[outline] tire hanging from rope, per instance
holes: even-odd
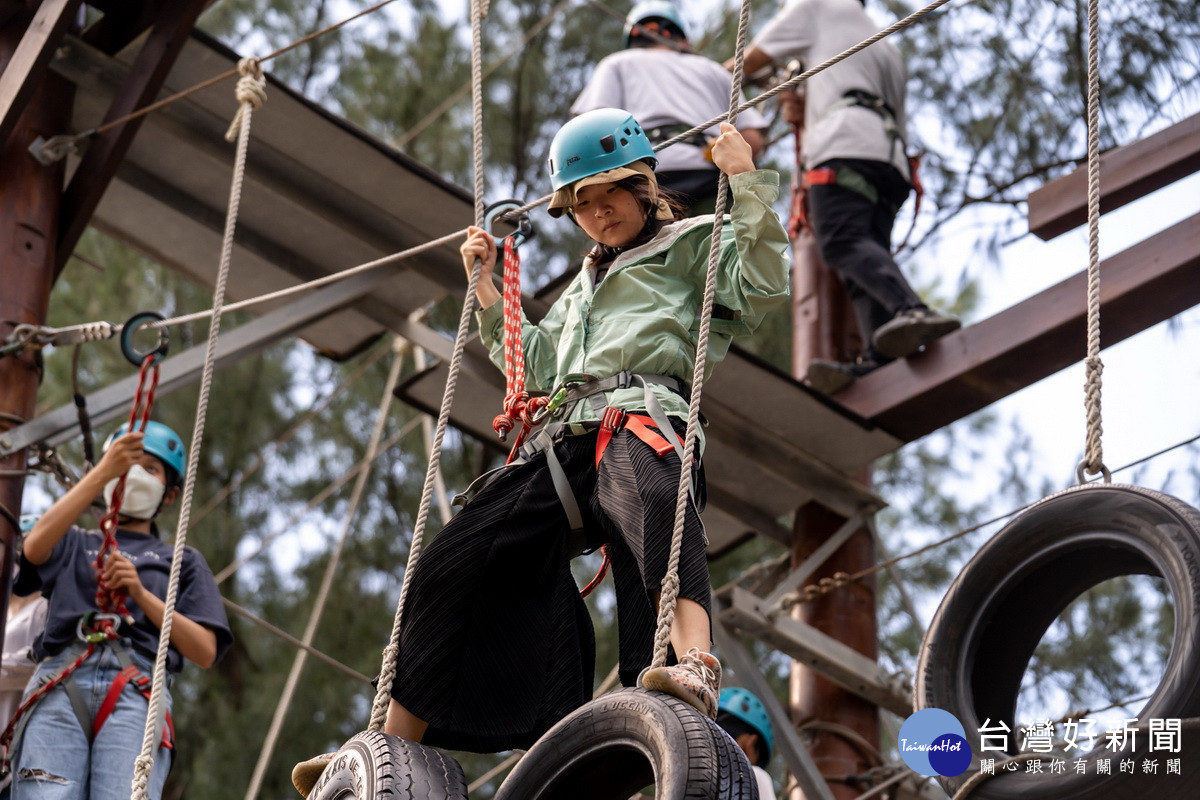
[[[1138,716],[1180,722],[1178,753],[1195,763],[1195,736],[1181,736],[1200,727],[1200,620],[1200,511],[1166,494],[1130,485],[1114,485],[1102,457],[1099,261],[1099,0],[1088,0],[1088,219],[1087,344],[1085,396],[1086,452],[1076,471],[1078,485],[1041,500],[1015,518],[971,559],[947,592],[922,643],[914,692],[916,707],[945,709],[978,735],[971,735],[972,763],[965,774],[939,779],[955,800],[971,796],[986,800],[1133,800],[1148,796],[1169,800],[1189,799],[1196,793],[1190,783],[1153,780],[1159,776],[1142,772],[1101,775],[1093,762],[1108,750],[1097,748],[1080,756],[1085,768],[1069,775],[1001,770],[983,773],[980,763],[983,729],[1017,731],[1016,709],[1024,675],[1035,650],[1052,623],[1078,596],[1109,579],[1132,575],[1152,575],[1164,580],[1173,602],[1175,623],[1170,651],[1164,661],[1164,674]],[[1149,756],[1147,735],[1138,749],[1135,737],[1130,758]],[[1101,475],[1102,482],[1086,483],[1088,475]],[[1025,754],[1011,760],[1019,762],[1039,754]]]

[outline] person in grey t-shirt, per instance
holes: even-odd
[[[597,63],[594,73],[570,109],[575,115],[601,108],[623,108],[643,125],[653,145],[727,112],[731,93],[731,76],[717,62],[692,52],[680,13],[669,0],[653,0],[636,4],[628,15],[625,28],[626,49],[607,56]],[[703,133],[658,151],[656,177],[660,187],[675,193],[689,216],[714,213],[719,171],[707,155],[708,143],[721,133],[715,125]],[[767,121],[755,108],[739,114],[735,126],[750,146],[755,159],[762,151]]]
[[[824,261],[839,275],[851,298],[865,344],[864,353],[851,363],[815,359],[808,367],[807,379],[819,392],[834,393],[886,362],[913,354],[940,337],[960,327],[959,320],[931,311],[907,282],[891,255],[891,233],[897,212],[909,194],[912,178],[906,152],[905,68],[898,49],[884,39],[809,79],[803,116],[805,130],[802,155],[808,192],[809,221]],[[749,76],[774,63],[797,59],[808,67],[819,64],[876,33],[879,26],[866,14],[862,0],[797,0],[768,21],[746,52],[744,70]]]

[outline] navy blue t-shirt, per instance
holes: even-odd
[[[98,610],[95,600],[97,585],[94,566],[103,538],[101,532],[72,526],[53,550],[46,564],[34,565],[22,556],[16,592],[23,595],[39,590],[49,599],[45,632],[34,641],[34,656],[40,660],[77,641],[77,623],[88,612]],[[218,660],[232,643],[232,634],[213,575],[203,556],[192,547],[185,547],[175,608],[177,612],[215,632]],[[165,601],[174,548],[151,535],[118,529],[116,536],[119,552],[134,565],[144,588]],[[160,631],[134,602],[127,601],[127,607],[135,620],[134,626],[122,625],[121,634],[129,638],[133,647],[153,661],[156,656]],[[167,669],[174,674],[182,668],[183,657],[172,645],[168,650]]]

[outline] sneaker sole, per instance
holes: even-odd
[[[711,714],[697,696],[680,686],[668,677],[651,672],[645,672],[637,683],[643,688],[652,691],[658,691],[677,698],[687,703],[700,712],[715,720],[715,709]]]
[[[821,365],[810,365],[806,373],[806,377],[810,385],[817,391],[826,395],[834,394],[844,389],[854,382],[855,378],[839,370]]]
[[[919,321],[900,326],[892,331],[877,331],[873,339],[874,348],[888,358],[898,359],[907,357],[940,338],[960,328],[961,324],[958,320],[945,319],[936,321]]]

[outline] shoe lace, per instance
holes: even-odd
[[[692,648],[680,659],[679,667],[694,675],[704,686],[714,687],[718,681],[716,672],[705,663],[700,656],[706,656],[714,658],[711,654],[703,653],[697,648]]]

